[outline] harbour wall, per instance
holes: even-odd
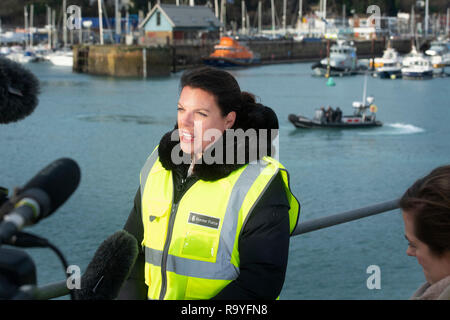
[[[207,57],[214,49],[214,43],[209,44],[185,45],[149,47],[139,46],[109,45],[91,45],[75,46],[73,50],[74,58],[73,71],[103,76],[124,77],[154,77],[167,76],[171,73],[201,65],[203,57]],[[248,41],[247,45],[253,52],[258,53],[263,64],[303,62],[316,61],[327,56],[328,48],[334,41],[300,42],[285,40],[283,41]],[[357,51],[358,58],[369,58],[373,56],[381,56],[386,44],[386,40],[367,40],[365,41],[354,41]],[[390,45],[402,54],[408,53],[411,49],[411,40],[393,40]]]
[[[112,45],[83,45],[81,46],[74,46],[73,51],[73,71],[76,72],[102,76],[125,77],[152,77],[169,76],[173,65],[171,50],[169,47],[151,47]]]

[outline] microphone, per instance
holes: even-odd
[[[0,57],[0,124],[5,124],[11,122],[15,122],[24,118],[33,112],[39,102],[37,96],[40,90],[39,86],[39,82],[35,75],[18,63],[10,60],[10,59]]]
[[[73,160],[66,158],[62,158],[53,162],[43,169],[23,187],[16,197],[13,210],[4,216],[3,221],[0,225],[0,243],[7,241],[25,226],[34,224],[53,213],[57,209],[68,199],[78,186],[80,179],[80,169],[77,163]]]
[[[123,284],[130,274],[138,255],[138,246],[136,238],[126,231],[121,230],[108,237],[98,248],[92,260],[89,264],[85,272],[81,278],[81,289],[75,291],[77,300],[112,300],[117,297]]]

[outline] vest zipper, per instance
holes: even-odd
[[[166,274],[167,266],[167,258],[173,231],[173,227],[177,210],[178,204],[178,203],[174,204],[173,204],[170,215],[169,219],[168,228],[166,239],[164,246],[162,255],[161,270],[162,281],[161,285],[161,289],[160,293],[159,300],[163,300],[167,290],[167,272]]]
[[[169,218],[168,229],[166,239],[164,245],[162,256],[161,265],[161,274],[162,278],[160,295],[158,300],[163,300],[165,295],[167,291],[167,272],[166,274],[167,266],[167,261],[168,253],[173,232],[173,228],[178,207],[180,200],[181,202],[182,195],[189,189],[192,185],[188,185],[188,188],[181,193],[183,194],[179,196],[178,197],[178,203],[173,203]],[[180,180],[182,181],[181,185],[183,190],[186,186],[185,184],[189,177]],[[173,197],[172,203],[175,199],[175,186],[174,184]],[[189,179],[194,184],[198,179]]]

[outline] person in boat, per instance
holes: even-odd
[[[342,120],[342,112],[340,108],[338,107],[340,106],[338,106],[335,111],[335,115],[334,122],[341,122]]]
[[[324,123],[325,121],[325,111],[323,105],[320,109],[316,109],[314,117],[314,120],[316,120],[320,122],[320,123]]]
[[[134,235],[142,246],[142,250],[128,279],[119,293],[118,299],[275,299],[279,296],[284,282],[287,265],[290,235],[294,230],[298,221],[300,205],[290,190],[287,171],[278,161],[271,157],[273,150],[273,140],[277,134],[278,118],[272,109],[256,102],[252,94],[241,91],[235,78],[229,72],[207,67],[184,72],[180,83],[181,91],[178,102],[177,125],[165,134],[147,160],[141,172],[140,185],[134,200],[134,204],[124,229]],[[259,134],[248,144],[234,140],[233,135],[239,131],[247,132],[253,129]],[[251,147],[262,147],[256,155],[251,153]],[[271,131],[263,135],[259,133],[262,129]],[[246,155],[244,160],[237,158],[242,154]],[[259,145],[260,139],[268,140]]]
[[[429,300],[441,299],[450,300],[450,165],[435,168],[429,175],[417,180],[405,193],[399,202],[404,222],[405,236],[408,242],[407,255],[415,257],[423,269],[426,282],[417,289],[410,299]]]
[[[314,117],[314,120],[318,121],[323,124],[324,123],[326,122],[325,111],[325,110],[323,106],[319,108],[321,109],[316,109]]]
[[[327,123],[332,123],[333,121],[333,116],[334,110],[330,107],[332,106],[328,106],[328,108],[325,114],[326,115],[326,119]]]

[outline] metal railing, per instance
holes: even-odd
[[[344,212],[328,216],[322,218],[312,219],[299,224],[291,236],[295,236],[330,227],[363,218],[389,211],[394,210],[399,208],[399,199],[396,199],[384,202]],[[21,291],[37,300],[46,300],[61,297],[69,294],[69,290],[67,287],[66,280],[45,285],[41,287],[22,287]]]

